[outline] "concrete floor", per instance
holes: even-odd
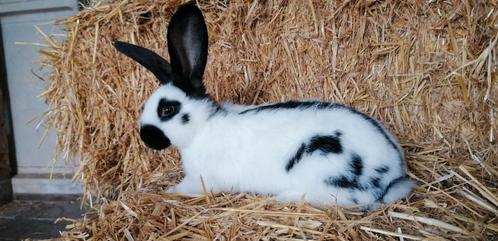
[[[29,238],[32,240],[54,238],[60,237],[60,233],[69,222],[62,221],[55,223],[55,219],[62,217],[77,219],[81,218],[84,211],[80,210],[80,201],[72,200],[52,201],[54,200],[17,200],[0,207],[0,241],[15,241]]]

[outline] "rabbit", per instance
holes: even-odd
[[[180,152],[184,174],[183,180],[167,192],[197,195],[205,192],[201,180],[208,192],[247,192],[274,196],[278,201],[287,202],[304,201],[314,206],[333,205],[374,207],[391,203],[408,196],[415,184],[407,175],[403,151],[395,138],[380,123],[364,113],[344,105],[319,101],[296,101],[248,106],[227,103],[221,104],[214,101],[206,92],[203,81],[208,52],[208,33],[201,10],[194,3],[181,5],[171,18],[167,31],[167,41],[170,63],[154,52],[142,47],[119,41],[112,42],[116,49],[152,72],[161,84],[145,102],[140,119],[140,137],[147,147],[160,151],[173,144]]]

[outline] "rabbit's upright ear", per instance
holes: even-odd
[[[188,95],[194,97],[201,97],[205,96],[205,90],[202,79],[207,59],[208,45],[208,37],[206,25],[201,11],[192,3],[180,6],[172,17],[168,27],[167,36],[170,59],[172,69],[175,74],[175,78],[173,80],[173,84],[183,90]]]
[[[113,44],[116,49],[130,58],[134,60],[146,68],[154,74],[161,84],[165,84],[171,81],[173,77],[170,64],[164,59],[160,56],[154,52],[148,49],[142,47],[127,43],[119,41],[115,41]]]

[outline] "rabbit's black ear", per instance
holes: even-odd
[[[178,79],[173,79],[173,84],[186,92],[187,95],[195,97],[201,97],[205,96],[205,90],[202,79],[207,59],[208,45],[208,38],[206,25],[201,11],[192,3],[180,6],[172,17],[168,27],[167,36],[170,59],[172,69]]]
[[[161,84],[165,84],[171,81],[173,77],[170,64],[164,59],[160,56],[154,52],[148,49],[142,47],[127,43],[119,41],[115,41],[113,44],[116,49],[130,58],[134,60],[146,68],[154,74]]]

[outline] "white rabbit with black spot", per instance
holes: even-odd
[[[378,122],[364,113],[340,104],[315,101],[292,101],[254,106],[245,106],[233,104],[218,104],[206,94],[203,79],[208,50],[208,40],[207,29],[201,11],[193,4],[187,4],[180,7],[173,16],[167,30],[167,36],[170,64],[157,54],[145,48],[118,41],[113,44],[117,50],[141,64],[153,73],[162,84],[145,103],[140,122],[140,137],[148,147],[158,150],[174,145],[180,152],[185,176],[181,182],[168,191],[193,195],[202,193],[201,176],[208,191],[219,192],[249,192],[275,195],[277,200],[290,202],[303,200],[317,206],[331,204],[344,206],[363,205],[366,209],[393,202],[408,196],[415,183],[407,177],[402,149],[395,138]]]

